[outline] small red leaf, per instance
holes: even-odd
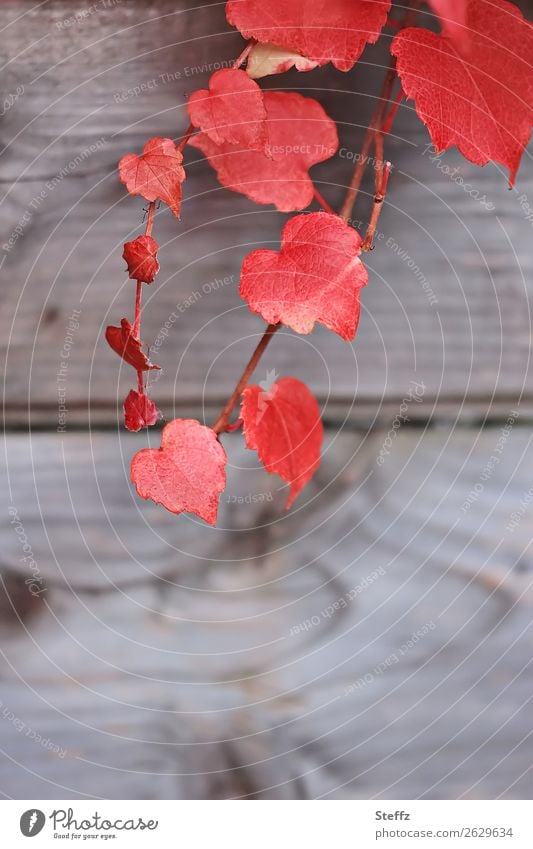
[[[290,485],[290,493],[286,504],[287,510],[303,488],[309,481],[320,464],[320,452],[323,439],[323,430],[318,403],[306,385],[293,377],[287,377],[279,380],[267,389],[257,385],[249,386],[244,390],[241,410],[246,446],[257,451],[260,459],[268,472],[277,474]]]
[[[157,242],[150,236],[142,235],[124,245],[123,257],[127,264],[130,278],[150,284],[154,279],[160,267],[156,257],[159,246]]]
[[[181,185],[185,178],[185,172],[182,166],[182,155],[171,139],[165,138],[152,138],[145,144],[142,155],[128,154],[119,161],[119,172],[121,180],[131,195],[140,195],[150,202],[160,200],[167,204],[173,213],[179,218],[182,192]]]
[[[209,90],[202,89],[193,93],[188,100],[188,110],[191,121],[195,127],[199,127],[216,144],[227,142],[244,146],[250,149],[263,150],[267,139],[266,122],[266,113],[261,90],[245,71],[234,69],[223,69],[214,73],[209,80]]]
[[[246,38],[252,37],[261,42],[271,42],[296,52],[322,65],[330,61],[340,70],[345,71],[350,69],[360,56],[366,44],[377,41],[391,5],[390,0],[268,0],[228,0],[226,7],[226,16],[229,23],[237,27]]]
[[[442,151],[455,144],[466,158],[475,164],[483,165],[492,160],[506,166],[510,171],[509,183],[513,185],[523,151],[529,140],[533,118],[533,26],[524,19],[519,9],[504,0],[468,0],[465,21],[467,37],[462,36],[457,6],[452,17],[445,21],[443,33],[439,35],[420,28],[407,28],[395,37],[391,50],[397,61],[397,69],[406,95],[414,100],[418,115],[427,126],[436,151]]]
[[[216,172],[221,183],[232,190],[242,193],[257,203],[273,203],[281,211],[291,211],[305,208],[313,200],[313,184],[308,173],[310,167],[333,156],[339,146],[335,123],[329,118],[320,104],[313,99],[304,97],[299,94],[267,91],[263,94],[267,116],[268,144],[264,153],[243,148],[227,142],[218,145],[203,132],[191,137],[190,144],[203,152]]]
[[[360,316],[360,290],[367,282],[367,272],[360,259],[361,239],[358,233],[337,216],[328,213],[318,212],[293,217],[284,225],[280,252],[262,249],[254,251],[245,258],[241,271],[240,294],[254,312],[258,313],[270,324],[282,323],[303,334],[311,332],[317,320],[347,341],[354,337]]]
[[[145,395],[133,390],[128,393],[123,406],[124,410],[125,426],[128,430],[136,432],[145,427],[155,425],[159,417],[159,412],[154,402]]]
[[[131,478],[140,496],[163,505],[169,511],[178,514],[184,511],[194,513],[210,524],[216,524],[219,496],[226,484],[225,466],[227,457],[213,430],[194,420],[175,419],[166,425],[162,432],[160,449],[143,449],[133,456],[131,467]]]
[[[142,344],[141,340],[134,338],[132,331],[132,326],[127,318],[122,318],[120,327],[112,326],[107,327],[105,333],[105,338],[112,349],[126,362],[132,366],[138,371],[146,371],[160,368],[160,366],[152,364],[141,348]]]

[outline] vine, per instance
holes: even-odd
[[[205,154],[222,184],[260,203],[274,204],[281,212],[301,211],[283,227],[280,250],[254,250],[243,260],[239,294],[268,325],[221,413],[210,428],[192,419],[174,419],[163,428],[160,449],[143,449],[134,456],[130,474],[140,496],[160,503],[174,513],[192,512],[214,525],[220,496],[225,486],[226,455],[219,436],[242,427],[247,448],[256,450],[267,471],[278,474],[289,486],[288,508],[319,466],[323,432],[318,405],[310,390],[295,377],[283,377],[266,390],[249,384],[256,366],[281,325],[309,334],[318,321],[349,342],[354,338],[359,321],[361,288],[368,282],[361,255],[370,250],[387,192],[392,165],[385,157],[385,144],[403,97],[411,98],[438,151],[456,145],[465,157],[480,166],[492,160],[508,167],[512,186],[533,122],[533,28],[514,5],[503,0],[428,0],[442,28],[439,34],[414,25],[421,4],[415,0],[404,8],[399,19],[389,17],[391,0],[335,0],[315,11],[312,0],[271,0],[267,12],[263,0],[228,0],[226,17],[248,41],[231,67],[212,74],[208,88],[194,92],[188,102],[190,124],[177,145],[170,139],[150,138],[141,155],[127,154],[119,163],[120,178],[131,195],[139,195],[149,202],[144,234],[123,246],[129,277],[136,280],[134,323],[123,317],[119,327],[108,326],[105,337],[112,349],[137,371],[137,390],[131,390],[124,402],[125,426],[134,432],[156,423],[160,413],[146,392],[145,373],[158,368],[143,351],[141,328],[143,285],[151,285],[158,271],[158,245],[152,235],[156,203],[162,200],[179,219],[185,172],[182,163],[187,144]],[[294,93],[262,90],[256,80],[295,67],[303,73],[330,62],[341,71],[351,70],[367,43],[376,42],[387,24],[394,30],[390,62],[341,208],[336,214],[313,183],[308,169],[334,155],[339,145],[335,125],[316,100]],[[364,238],[348,225],[372,151],[374,155],[374,194]],[[322,208],[320,212],[300,213],[314,201]],[[516,91],[516,79],[524,78],[524,95]],[[240,401],[241,405],[236,422],[229,421]],[[453,88],[442,86],[442,79],[453,79]]]

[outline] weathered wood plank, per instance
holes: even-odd
[[[132,282],[125,279],[120,246],[141,227],[142,201],[127,197],[116,176],[116,161],[125,151],[138,150],[150,134],[177,136],[186,126],[184,104],[188,92],[207,83],[209,65],[226,61],[239,50],[240,38],[224,24],[223,5],[206,7],[160,0],[151,4],[115,3],[68,25],[63,23],[77,11],[67,3],[49,2],[32,11],[30,2],[10,0],[2,9],[13,20],[22,10],[28,14],[11,25],[4,49],[9,63],[1,83],[5,95],[24,85],[24,92],[0,120],[3,149],[0,212],[2,276],[0,338],[11,424],[35,420],[55,426],[59,401],[57,379],[71,311],[81,310],[69,353],[66,388],[69,422],[80,421],[94,423],[112,423],[131,379],[102,341],[103,326],[132,313]],[[484,399],[494,398],[496,416],[523,392],[531,405],[530,365],[531,223],[526,219],[533,171],[530,154],[524,159],[516,192],[506,191],[505,177],[495,166],[479,170],[452,153],[431,162],[426,134],[409,105],[403,106],[388,150],[394,165],[388,202],[380,223],[383,238],[367,258],[372,280],[364,293],[361,327],[353,347],[322,330],[306,338],[287,333],[270,350],[264,366],[306,379],[322,400],[332,399],[331,418],[349,413],[354,398],[370,413],[402,399],[414,379],[427,387],[419,413],[478,414]],[[187,154],[188,170],[182,224],[162,210],[156,223],[163,271],[147,294],[143,336],[153,344],[163,372],[153,393],[168,416],[175,409],[201,415],[201,400],[212,412],[229,390],[262,325],[238,299],[240,261],[253,246],[277,245],[284,216],[220,188],[211,169],[192,151]],[[327,69],[270,80],[267,85],[294,88],[318,98],[340,124],[340,154],[313,172],[329,202],[339,203],[375,97],[387,52],[376,48],[347,76]],[[371,187],[368,181],[353,217],[367,217]],[[468,190],[454,182],[458,173],[468,185]],[[443,168],[459,168],[451,178]]]
[[[531,575],[531,435],[517,423],[503,436],[500,426],[479,432],[453,429],[400,430],[387,454],[381,454],[386,432],[366,436],[331,432],[319,476],[290,513],[284,515],[276,481],[257,469],[236,438],[227,438],[231,472],[226,495],[244,498],[243,505],[222,500],[219,528],[210,529],[188,517],[176,517],[133,498],[120,468],[120,453],[126,464],[137,440],[109,434],[32,437],[30,458],[25,437],[8,435],[7,458],[13,501],[46,587],[22,625],[3,638],[0,671],[2,707],[24,724],[22,731],[0,711],[0,787],[14,798],[154,798],[381,798],[531,798]],[[25,577],[20,540],[12,523],[0,531],[5,566]],[[248,503],[245,497],[270,492],[273,500]],[[166,573],[165,582],[151,579],[152,573]],[[493,455],[501,459],[485,471]]]

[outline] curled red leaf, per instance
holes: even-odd
[[[247,149],[227,142],[217,144],[203,132],[191,137],[190,144],[203,152],[216,172],[221,183],[228,188],[244,194],[257,203],[273,203],[281,211],[291,211],[305,208],[313,199],[313,185],[308,172],[310,167],[333,156],[338,148],[338,138],[335,124],[316,100],[292,93],[266,91],[263,95],[267,116],[268,144],[264,152]]]
[[[368,274],[360,259],[361,239],[358,233],[337,216],[328,213],[318,212],[294,216],[284,225],[280,252],[263,249],[254,251],[245,258],[241,271],[240,294],[254,312],[258,313],[270,324],[282,323],[303,334],[311,332],[316,321],[320,322],[347,341],[354,337],[360,316],[360,290],[367,282]]]
[[[323,430],[318,403],[306,385],[294,377],[285,377],[265,389],[260,385],[249,386],[244,390],[241,409],[246,446],[257,451],[260,459],[268,472],[277,474],[290,485],[290,493],[286,504],[287,510],[303,488],[309,481],[320,464],[320,454],[323,437]]]
[[[262,150],[267,139],[266,120],[266,113],[261,90],[245,71],[234,69],[222,69],[214,73],[209,80],[209,89],[198,90],[190,96],[187,106],[192,124],[200,129],[217,144],[228,142],[244,146],[250,149]]]
[[[447,13],[442,34],[436,34],[420,28],[407,28],[395,37],[391,50],[397,61],[397,69],[406,95],[414,100],[418,115],[427,126],[436,151],[442,151],[455,145],[468,160],[480,166],[494,160],[510,170],[509,184],[513,186],[523,151],[529,140],[533,118],[533,26],[525,20],[517,7],[503,0],[468,0],[462,26],[457,6]]]
[[[159,412],[154,402],[145,395],[133,390],[128,393],[123,405],[125,426],[128,430],[136,432],[145,427],[155,425],[159,417]]]
[[[287,49],[274,44],[258,42],[254,45],[247,58],[247,64],[246,73],[253,79],[258,79],[269,75],[283,73],[294,67],[299,71],[308,71],[317,67],[318,63]]]
[[[119,174],[129,193],[133,195],[140,195],[150,202],[160,200],[167,204],[175,216],[179,218],[182,193],[181,184],[185,179],[185,172],[182,166],[182,155],[172,140],[167,138],[152,138],[144,146],[142,156],[131,153],[124,156],[119,163]]]
[[[138,371],[145,371],[159,369],[160,366],[152,364],[141,348],[142,344],[141,340],[134,337],[132,326],[127,318],[121,318],[121,327],[111,326],[107,327],[105,333],[106,340],[110,346],[124,361],[132,366]]]
[[[158,243],[151,236],[141,235],[134,240],[124,244],[123,257],[128,266],[129,278],[144,282],[148,284],[152,283],[160,267],[157,259]]]
[[[339,70],[348,71],[360,56],[366,44],[377,41],[391,5],[390,0],[268,0],[228,0],[226,7],[227,22],[237,27],[246,38],[254,38],[260,42],[271,42],[315,61],[321,65],[331,61]]]
[[[185,511],[196,514],[210,524],[216,524],[219,496],[226,484],[225,466],[227,457],[213,430],[202,425],[197,420],[175,419],[166,425],[162,432],[160,449],[143,449],[134,455],[131,465],[131,478],[140,496],[163,505],[169,511],[178,514]]]

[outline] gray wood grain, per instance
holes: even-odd
[[[531,798],[531,579],[531,433],[516,422],[489,477],[483,472],[501,439],[501,428],[401,430],[382,466],[377,461],[386,431],[366,437],[331,431],[319,476],[287,515],[277,480],[260,471],[237,437],[226,437],[231,471],[217,530],[186,517],[175,517],[135,498],[116,466],[121,453],[126,464],[136,441],[106,434],[33,435],[29,465],[26,438],[12,434],[6,441],[12,494],[46,589],[31,612],[3,638],[0,671],[2,707],[60,750],[52,752],[0,713],[0,786],[14,798],[235,798]],[[13,525],[0,530],[5,574],[27,575]],[[273,500],[237,505],[226,500],[271,492]]]

